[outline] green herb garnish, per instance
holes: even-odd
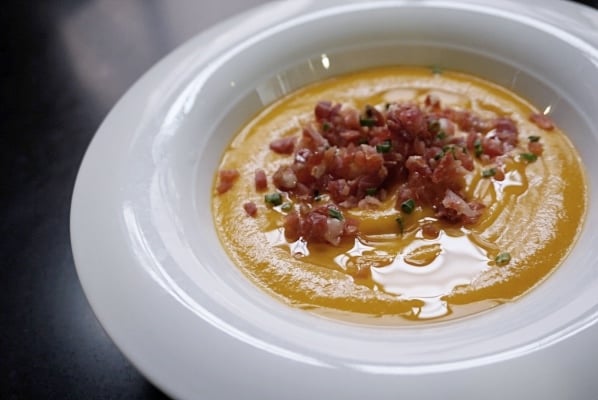
[[[443,155],[450,152],[455,160],[457,160],[457,157],[455,151],[455,146],[453,145],[445,145],[447,146],[443,146],[442,150],[443,154],[442,152]]]
[[[528,136],[529,141],[532,142],[538,142],[541,138],[540,136],[536,136],[532,135],[533,136]]]
[[[490,168],[482,171],[482,177],[486,178],[494,176],[496,173],[496,168]]]
[[[530,153],[521,153],[520,155],[521,159],[522,159],[528,162],[532,162],[536,161],[538,157],[536,154]]]
[[[428,129],[431,133],[436,134],[437,139],[442,140],[446,138],[447,136],[446,132],[441,129],[441,125],[439,120],[435,119],[428,122]]]
[[[376,195],[377,191],[377,188],[367,188],[365,191],[366,195],[371,196],[372,196]]]
[[[401,204],[401,210],[407,214],[411,214],[413,211],[415,207],[415,203],[413,199],[408,199]]]
[[[292,208],[292,204],[289,202],[284,202],[281,206],[281,211],[287,212],[291,210]]]
[[[371,127],[375,126],[376,122],[376,120],[372,118],[360,118],[359,122],[361,127]]]
[[[404,222],[402,217],[397,217],[395,221],[396,221],[399,227],[400,233],[403,234],[404,232]]]
[[[379,153],[386,153],[390,152],[392,146],[390,141],[388,140],[385,141],[376,145],[376,151]]]
[[[326,132],[330,130],[331,126],[328,122],[324,122],[322,125],[322,128],[324,132]]]
[[[281,204],[282,204],[282,196],[280,193],[276,192],[275,193],[267,194],[265,196],[265,203],[273,206],[277,206]]]
[[[499,265],[506,265],[511,259],[510,253],[506,252],[502,252],[495,257],[495,262]]]
[[[476,157],[479,157],[483,154],[483,150],[482,145],[480,139],[476,139],[474,143],[474,153]]]
[[[328,211],[329,216],[332,218],[343,221],[343,216],[341,212],[337,209],[333,208],[329,208]]]

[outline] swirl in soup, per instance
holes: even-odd
[[[520,297],[542,281],[567,256],[581,228],[586,207],[587,189],[582,165],[573,145],[548,116],[505,88],[470,75],[448,71],[440,73],[424,68],[388,67],[353,73],[306,86],[269,105],[241,129],[224,153],[214,184],[213,211],[217,233],[232,260],[253,282],[286,303],[334,317],[357,320],[402,322],[455,317],[479,312]]]

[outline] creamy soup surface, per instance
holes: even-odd
[[[214,183],[212,209],[218,237],[235,264],[253,283],[287,304],[340,319],[371,323],[404,324],[427,320],[443,320],[477,313],[516,299],[540,283],[563,261],[579,235],[587,205],[587,188],[580,157],[564,133],[531,104],[506,89],[472,76],[450,71],[435,72],[427,68],[386,67],[348,74],[306,86],[267,106],[241,129],[224,152]],[[369,187],[349,172],[338,172],[343,178],[330,184],[329,170],[311,168],[308,180],[318,179],[316,191],[280,177],[303,161],[306,126],[316,131],[317,138],[331,134],[334,120],[356,128],[345,130],[343,143],[351,143],[349,152],[361,150],[374,161],[384,160],[373,172],[376,181]],[[416,178],[418,168],[434,168],[444,160],[463,173],[462,179],[447,184],[451,193],[442,188],[432,202],[424,200],[435,188],[421,187]],[[402,155],[392,154],[406,140],[415,140],[391,120],[390,114],[409,113],[414,107],[424,111],[427,150],[416,141]],[[324,221],[343,232],[333,237],[289,229],[289,214],[306,219],[317,209],[324,209]],[[509,130],[516,126],[517,136],[504,139],[500,129],[505,120]],[[334,157],[342,152],[326,141],[320,151]],[[449,195],[458,194],[457,203],[465,204],[463,214],[455,213]],[[387,139],[374,137],[372,132],[387,132],[389,127],[399,133]],[[490,146],[500,139],[503,153],[493,154]],[[359,164],[358,154],[348,165]],[[338,188],[338,182],[346,183],[348,189]],[[469,122],[458,121],[465,114]]]

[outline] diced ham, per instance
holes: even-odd
[[[343,119],[343,123],[344,127],[351,131],[355,131],[359,132],[360,128],[360,119],[359,110],[352,108],[346,108],[341,110],[341,114]]]
[[[282,190],[291,190],[297,186],[297,177],[293,169],[289,166],[283,166],[276,171],[273,176],[273,181],[276,187]]]
[[[252,201],[248,201],[243,204],[243,207],[245,211],[249,216],[254,217],[257,215],[258,209],[256,204]]]
[[[485,137],[482,141],[482,145],[483,153],[491,157],[499,156],[505,154],[505,148],[503,142],[496,136],[490,135]]]
[[[541,156],[543,152],[543,144],[537,141],[530,141],[527,146],[530,153],[532,153],[537,156]]]
[[[438,237],[440,233],[440,229],[437,224],[430,222],[431,223],[427,223],[422,226],[422,233],[425,238],[430,239],[434,239]]]
[[[353,237],[357,232],[357,221],[344,219],[339,209],[335,205],[329,204],[320,206],[310,210],[293,211],[286,215],[284,221],[285,237],[290,241],[294,241],[301,239],[311,242],[328,243],[337,246],[344,237]]]
[[[316,210],[309,212],[303,216],[302,225],[302,236],[306,241],[311,242],[325,242],[326,240],[328,228],[328,217],[325,213],[321,213]]]
[[[284,137],[282,138],[276,139],[271,142],[269,146],[271,150],[279,154],[292,154],[294,151],[295,145],[297,138],[295,137]]]
[[[468,132],[479,130],[478,127],[479,124],[469,111],[459,110],[449,108],[445,108],[440,112],[441,116],[445,117],[453,122],[462,130]]]
[[[530,115],[529,120],[535,124],[542,129],[549,131],[553,130],[555,126],[553,120],[547,115],[540,113],[534,113]]]
[[[502,167],[496,167],[495,169],[495,173],[493,177],[494,180],[499,181],[503,181],[505,178],[505,173]]]
[[[300,239],[301,235],[301,220],[297,211],[293,211],[285,216],[283,223],[284,230],[285,236],[287,240],[293,242]]]
[[[374,209],[380,207],[382,203],[381,203],[379,199],[373,196],[367,196],[358,202],[358,207],[362,209]]]
[[[278,190],[285,192],[301,206],[285,216],[284,226],[287,239],[330,243],[336,246],[344,237],[357,235],[359,225],[354,221],[330,217],[328,207],[359,208],[376,208],[388,197],[388,190],[396,190],[396,206],[399,211],[403,202],[411,199],[419,206],[433,209],[437,218],[451,223],[472,224],[480,219],[484,205],[465,197],[466,175],[472,171],[476,171],[475,164],[494,165],[495,173],[492,178],[498,181],[505,179],[504,161],[519,145],[519,133],[516,122],[508,116],[484,117],[470,111],[444,107],[438,97],[429,95],[422,106],[412,103],[390,103],[383,108],[369,105],[360,110],[351,105],[343,105],[323,100],[314,107],[314,120],[304,126],[300,138],[286,137],[270,142],[270,148],[280,154],[292,154],[288,163],[282,163],[271,179]],[[544,129],[552,129],[551,120],[540,115],[529,117]],[[435,237],[439,234],[437,225],[429,224],[422,227],[425,237]],[[536,141],[529,141],[528,150],[537,156],[543,153],[542,145]],[[256,190],[265,190],[267,183],[263,177],[256,172]],[[324,207],[317,202],[332,202]]]
[[[347,180],[341,178],[341,179],[330,180],[327,185],[326,189],[334,200],[336,201],[347,198],[351,193],[351,187],[347,181]]]
[[[465,224],[471,224],[476,222],[481,215],[482,205],[478,203],[468,204],[462,197],[450,190],[447,190],[441,204],[443,206],[437,215],[451,222],[461,222]]]
[[[343,234],[344,228],[344,222],[340,220],[333,218],[328,217],[326,221],[326,229],[324,233],[323,238],[329,243],[336,246],[340,243]]]
[[[226,192],[231,189],[234,183],[239,176],[239,172],[235,169],[225,169],[219,171],[219,182],[216,188],[217,194],[222,194]]]
[[[316,106],[314,112],[317,121],[322,121],[320,120],[330,119],[340,111],[341,105],[339,104],[334,105],[329,101],[319,101]]]
[[[375,146],[379,144],[383,143],[392,139],[392,135],[390,129],[385,126],[376,126],[369,130],[368,134],[369,136],[369,140],[367,140],[368,144]]]
[[[495,130],[499,136],[503,133],[502,140],[507,141],[512,144],[516,144],[517,140],[517,133],[518,131],[515,122],[511,118],[505,117],[499,117],[494,120]]]
[[[388,108],[387,123],[390,130],[398,135],[402,138],[408,140],[412,140],[420,135],[429,138],[434,134],[429,132],[427,123],[424,112],[417,106],[412,104],[400,104],[394,103]]]
[[[431,182],[435,185],[439,185],[456,190],[464,187],[464,177],[467,172],[458,158],[451,153],[448,153],[443,156],[431,175]],[[455,153],[462,151],[460,150],[454,150]]]
[[[340,132],[339,136],[346,142],[358,143],[361,137],[362,137],[362,133],[360,131],[356,130],[348,130]]]
[[[268,188],[267,187],[268,183],[267,182],[267,177],[265,171],[262,169],[257,169],[255,172],[255,179],[254,177],[256,191],[263,191]]]
[[[325,137],[320,133],[315,125],[309,125],[304,127],[299,145],[300,148],[305,148],[313,152],[322,151],[328,147],[329,147],[329,144]]]
[[[376,173],[384,169],[384,159],[382,155],[376,151],[374,147],[367,145],[355,146],[351,144],[344,148],[336,149],[333,157],[329,162],[329,171],[335,177],[350,179],[355,179],[361,176]]]
[[[429,107],[436,111],[440,110],[441,101],[439,97],[436,95],[432,94],[428,94],[425,99],[425,100],[424,104],[428,107]]]
[[[464,199],[452,191],[451,190],[447,190],[444,198],[441,204],[447,208],[455,210],[459,214],[461,214],[467,217],[474,217],[475,213]]]
[[[406,168],[412,173],[416,173],[427,176],[432,174],[432,169],[423,157],[418,155],[414,155],[409,157],[408,157],[405,163]]]
[[[441,131],[448,135],[448,136],[452,136],[455,134],[456,130],[456,124],[446,118],[440,118],[439,121]]]

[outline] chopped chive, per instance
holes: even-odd
[[[402,217],[397,217],[395,221],[396,221],[399,227],[400,233],[403,234],[404,232],[404,223]]]
[[[333,208],[329,208],[328,211],[329,216],[332,218],[343,221],[343,216],[341,212],[337,209]]]
[[[496,173],[496,168],[490,168],[482,171],[482,177],[486,178],[494,176]]]
[[[455,147],[452,145],[447,145],[442,148],[443,154],[445,154],[448,152],[450,152],[455,160],[457,159],[455,151]]]
[[[432,73],[436,75],[438,75],[442,73],[442,69],[439,65],[435,64],[431,66]]]
[[[431,120],[428,124],[428,130],[433,133],[438,133],[440,130],[440,123],[438,120],[434,119],[435,120]]]
[[[482,155],[483,151],[482,145],[480,139],[476,139],[474,143],[474,153],[476,157],[480,157]]]
[[[385,103],[385,109],[388,110],[390,108],[391,104],[392,103],[387,103],[389,102]]]
[[[415,203],[413,199],[408,199],[401,204],[401,210],[407,214],[411,214],[413,211],[415,207]]]
[[[275,193],[267,194],[265,196],[265,202],[270,205],[275,206],[282,204],[282,196],[280,193],[276,192]]]
[[[376,120],[372,118],[360,118],[359,122],[361,127],[371,127],[375,126],[376,122]]]
[[[447,136],[447,134],[443,131],[442,130],[435,136],[440,140],[442,140],[446,138]]]
[[[532,142],[537,142],[542,138],[539,136],[531,135],[533,136],[528,136],[529,141]]]
[[[532,162],[536,161],[538,157],[536,154],[530,153],[521,153],[520,155],[521,159],[522,159],[528,162]]]
[[[392,145],[391,147],[391,142],[388,140],[385,141],[376,145],[376,151],[379,153],[386,153],[390,152]]]
[[[322,125],[322,128],[324,132],[326,132],[330,130],[331,126],[328,122],[324,122]]]
[[[377,188],[367,188],[365,191],[366,195],[371,196],[372,196],[376,195],[377,191]]]
[[[292,208],[292,204],[288,202],[284,202],[281,206],[281,211],[287,212],[291,210]]]
[[[506,252],[502,252],[495,257],[495,262],[499,265],[506,265],[511,259],[510,253]]]

